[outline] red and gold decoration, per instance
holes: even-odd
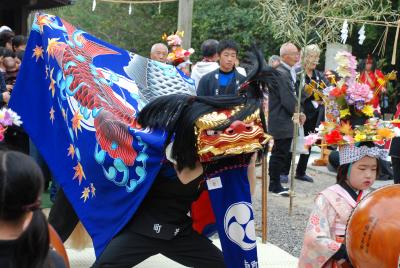
[[[239,111],[240,107],[235,108],[237,109],[229,110],[217,111],[204,115],[197,120],[195,124],[195,131],[197,138],[197,150],[201,162],[207,162],[221,157],[225,157],[231,155],[236,155],[254,152],[263,148],[266,143],[270,140],[271,136],[265,133],[262,126],[259,109],[242,121],[238,120],[231,123],[230,126],[221,130],[216,130],[220,126],[224,124],[229,118]]]

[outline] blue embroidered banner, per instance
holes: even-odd
[[[247,177],[247,167],[238,167],[238,168],[226,170],[216,173],[212,177],[207,179],[207,183],[209,194],[216,220],[216,224],[223,252],[226,267],[233,268],[237,268],[241,267],[248,268],[258,268],[258,263],[256,241],[256,236],[254,222],[254,216],[251,201],[251,197],[248,178]]]
[[[161,166],[165,136],[163,132],[140,128],[136,121],[137,112],[147,103],[158,96],[174,93],[194,94],[193,82],[177,71],[175,67],[150,60],[106,43],[77,28],[57,17],[45,14],[36,14],[23,61],[9,106],[21,116],[24,128],[40,151],[93,240],[97,257],[99,256],[115,234],[119,232],[132,217],[152,184]],[[217,175],[218,179],[208,179],[208,185],[227,267],[257,267],[257,258],[253,214],[247,177],[247,167],[224,171]]]
[[[78,215],[92,238],[97,256],[101,253],[112,238],[130,220],[149,189],[159,170],[163,154],[164,133],[140,128],[136,121],[137,112],[150,100],[172,89],[176,92],[193,93],[193,89],[174,67],[156,62],[108,44],[78,29],[57,17],[45,14],[37,14],[34,21],[23,61],[9,106],[22,117],[23,126],[47,162],[55,178],[59,182]]]

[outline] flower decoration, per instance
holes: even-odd
[[[337,53],[335,57],[335,61],[337,62],[338,66],[336,70],[341,77],[344,78],[351,78],[355,80],[357,63],[356,58],[350,53],[345,51],[341,51]]]
[[[184,37],[184,31],[176,31],[175,33],[168,36],[167,35],[166,33],[163,34],[162,39],[163,40],[167,42],[168,46],[172,46],[170,47],[177,46],[181,46],[183,35]]]
[[[22,123],[20,116],[9,108],[2,108],[0,111],[0,141],[3,141],[4,139],[4,133],[7,129],[9,126],[13,125],[20,126]]]
[[[170,62],[179,64],[180,63],[185,61],[185,59],[189,58],[192,53],[193,55],[194,51],[192,48],[186,50],[181,47],[179,47],[175,49],[175,50],[168,54],[167,59]]]
[[[374,110],[370,103],[373,98],[373,94],[368,85],[357,81],[357,71],[356,73],[357,62],[355,57],[351,53],[342,51],[344,52],[338,52],[335,58],[338,65],[336,70],[342,78],[336,85],[334,88],[327,88],[322,92],[328,97],[329,101],[335,103],[338,110],[337,113],[340,119],[349,119],[354,114],[369,118],[374,116]]]
[[[338,145],[353,144],[357,142],[372,142],[379,143],[383,141],[389,140],[397,136],[400,136],[400,129],[394,125],[391,121],[386,121],[376,118],[370,118],[362,125],[351,126],[350,122],[345,120],[338,124],[331,122],[322,122],[318,128],[316,133],[312,133],[305,137],[306,144],[311,146],[313,141],[323,140],[324,145]]]
[[[343,109],[339,111],[340,114],[340,118],[346,118],[346,117],[351,115],[350,112],[350,110],[348,109]]]
[[[361,110],[363,114],[364,114],[369,117],[373,117],[374,108],[370,105],[365,105],[363,109]]]
[[[345,136],[353,136],[354,132],[352,128],[352,127],[349,122],[342,122],[340,126],[339,127],[339,131]]]
[[[343,135],[341,135],[340,131],[336,129],[333,130],[324,136],[326,141],[326,143],[331,144],[336,144],[340,143],[343,139]]]
[[[173,34],[168,36],[164,33],[162,37],[162,40],[166,41],[171,51],[168,55],[167,58],[168,62],[172,63],[174,66],[178,66],[180,64],[184,62],[189,62],[189,57],[194,53],[194,49],[192,48],[186,50],[181,46],[182,42],[182,37],[184,36],[184,32],[182,31],[178,31]]]
[[[354,82],[349,85],[346,91],[346,101],[348,105],[355,105],[357,109],[358,110],[362,110],[362,109],[366,103],[368,103],[372,100],[373,96],[372,92],[367,84],[357,83],[359,82]]]
[[[304,142],[305,146],[311,146],[319,140],[319,138],[318,134],[314,133],[311,134],[306,136]]]

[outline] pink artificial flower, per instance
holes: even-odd
[[[320,139],[319,135],[316,133],[312,133],[304,137],[304,145],[307,146],[311,146],[315,143]]]
[[[4,113],[3,119],[2,117],[0,120],[0,124],[4,126],[11,126],[13,123],[13,119],[11,115],[8,111],[9,110],[5,110]]]
[[[348,135],[344,135],[343,138],[344,141],[350,144],[353,144],[354,142],[354,138],[352,136]]]
[[[4,128],[1,124],[0,127],[0,141],[3,141],[4,139],[4,133],[6,129],[7,128]]]
[[[367,103],[370,102],[373,97],[373,96],[372,92],[367,84],[360,83],[356,82],[352,82],[354,83],[349,83],[346,94],[347,94],[347,99],[346,97],[347,103],[351,105],[357,102]]]
[[[176,34],[172,35],[171,35],[167,37],[167,42],[169,46],[180,46],[182,42],[181,38]]]

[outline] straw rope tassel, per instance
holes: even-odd
[[[394,65],[396,64],[396,60],[397,46],[399,33],[400,27],[400,20],[398,20],[397,25],[395,38],[394,42],[393,51],[392,57],[391,64]]]

